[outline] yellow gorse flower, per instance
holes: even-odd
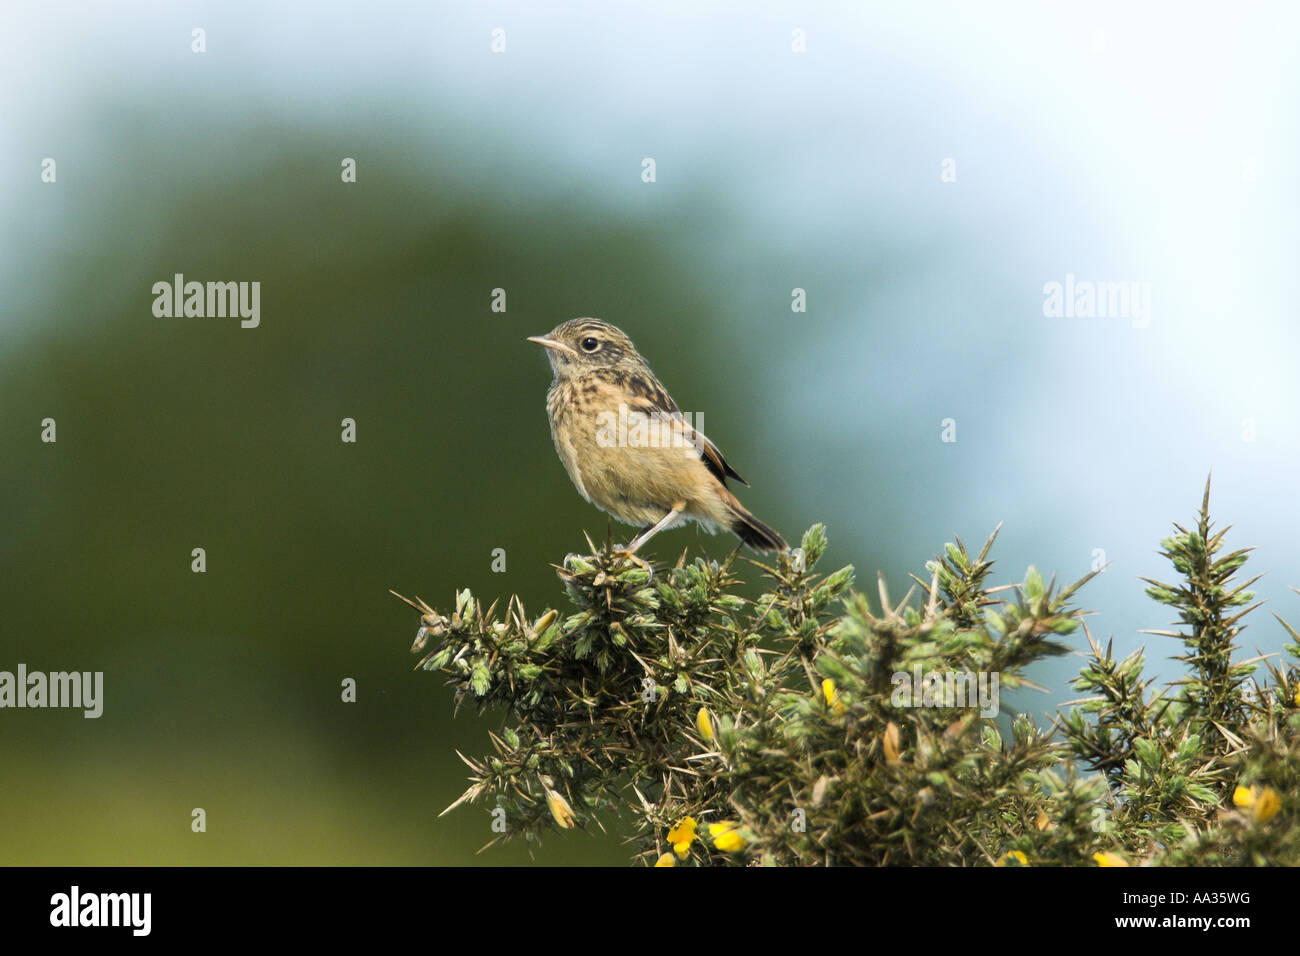
[[[1256,823],[1264,823],[1276,815],[1281,808],[1281,800],[1279,794],[1272,787],[1264,787],[1260,793],[1254,805],[1253,812],[1253,818]]]
[[[688,854],[691,844],[697,837],[696,831],[697,823],[693,817],[687,816],[673,828],[669,832],[667,838],[677,856],[683,858]]]
[[[822,685],[822,690],[823,696],[827,705],[837,717],[842,714],[847,710],[837,691],[835,681],[828,678],[823,680]]]
[[[670,851],[659,856],[653,867],[674,867],[676,864],[676,859]]]
[[[546,797],[548,807],[557,824],[562,828],[567,829],[572,828],[577,824],[570,804],[561,794],[554,790],[548,788]]]
[[[1296,693],[1293,698],[1293,703],[1298,707],[1300,707],[1300,687],[1298,687]]]
[[[742,849],[747,845],[747,841],[738,830],[738,826],[735,822],[709,823],[709,830],[716,848],[725,852],[736,852]]]
[[[1017,850],[1006,853],[995,862],[995,867],[1018,866],[1030,866],[1029,862],[1025,853],[1021,851]]]
[[[901,744],[900,728],[891,721],[887,723],[886,729],[883,738],[883,747],[887,764],[896,765],[900,762]]]
[[[1099,867],[1128,867],[1129,863],[1124,858],[1117,854],[1108,852],[1099,852],[1093,854],[1093,858]]]
[[[548,611],[540,618],[535,623],[533,627],[535,633],[540,635],[547,630],[556,619],[558,615],[558,611],[554,609]]]
[[[701,707],[698,712],[696,718],[696,725],[699,732],[705,742],[712,742],[714,738],[714,734],[710,712],[705,707]]]
[[[1248,788],[1240,785],[1234,789],[1233,804],[1242,809],[1251,811],[1252,820],[1258,824],[1265,823],[1277,814],[1281,808],[1281,798],[1277,791],[1271,787],[1255,785]]]

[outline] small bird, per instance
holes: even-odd
[[[623,522],[643,529],[624,551],[632,555],[657,532],[693,519],[711,533],[726,528],[755,551],[784,551],[789,547],[780,534],[748,512],[726,485],[728,477],[749,485],[725,460],[717,447],[695,428],[664,389],[627,336],[612,324],[593,318],[576,318],[560,324],[548,334],[527,339],[545,348],[554,376],[547,395],[547,411],[557,452],[576,488],[586,500]]]

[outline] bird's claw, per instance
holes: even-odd
[[[611,552],[611,556],[634,563],[647,572],[651,579],[653,579],[654,572],[651,564],[644,559],[640,558],[635,552],[624,547],[616,547]]]

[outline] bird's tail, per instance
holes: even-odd
[[[788,549],[788,545],[779,533],[758,519],[733,498],[729,504],[728,511],[731,519],[728,527],[746,545],[759,552],[784,551]]]

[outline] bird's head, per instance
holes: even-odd
[[[644,363],[629,338],[617,327],[595,318],[577,318],[562,323],[546,335],[531,337],[527,340],[544,347],[555,375],[559,379],[578,377],[589,371],[620,366],[641,367]]]

